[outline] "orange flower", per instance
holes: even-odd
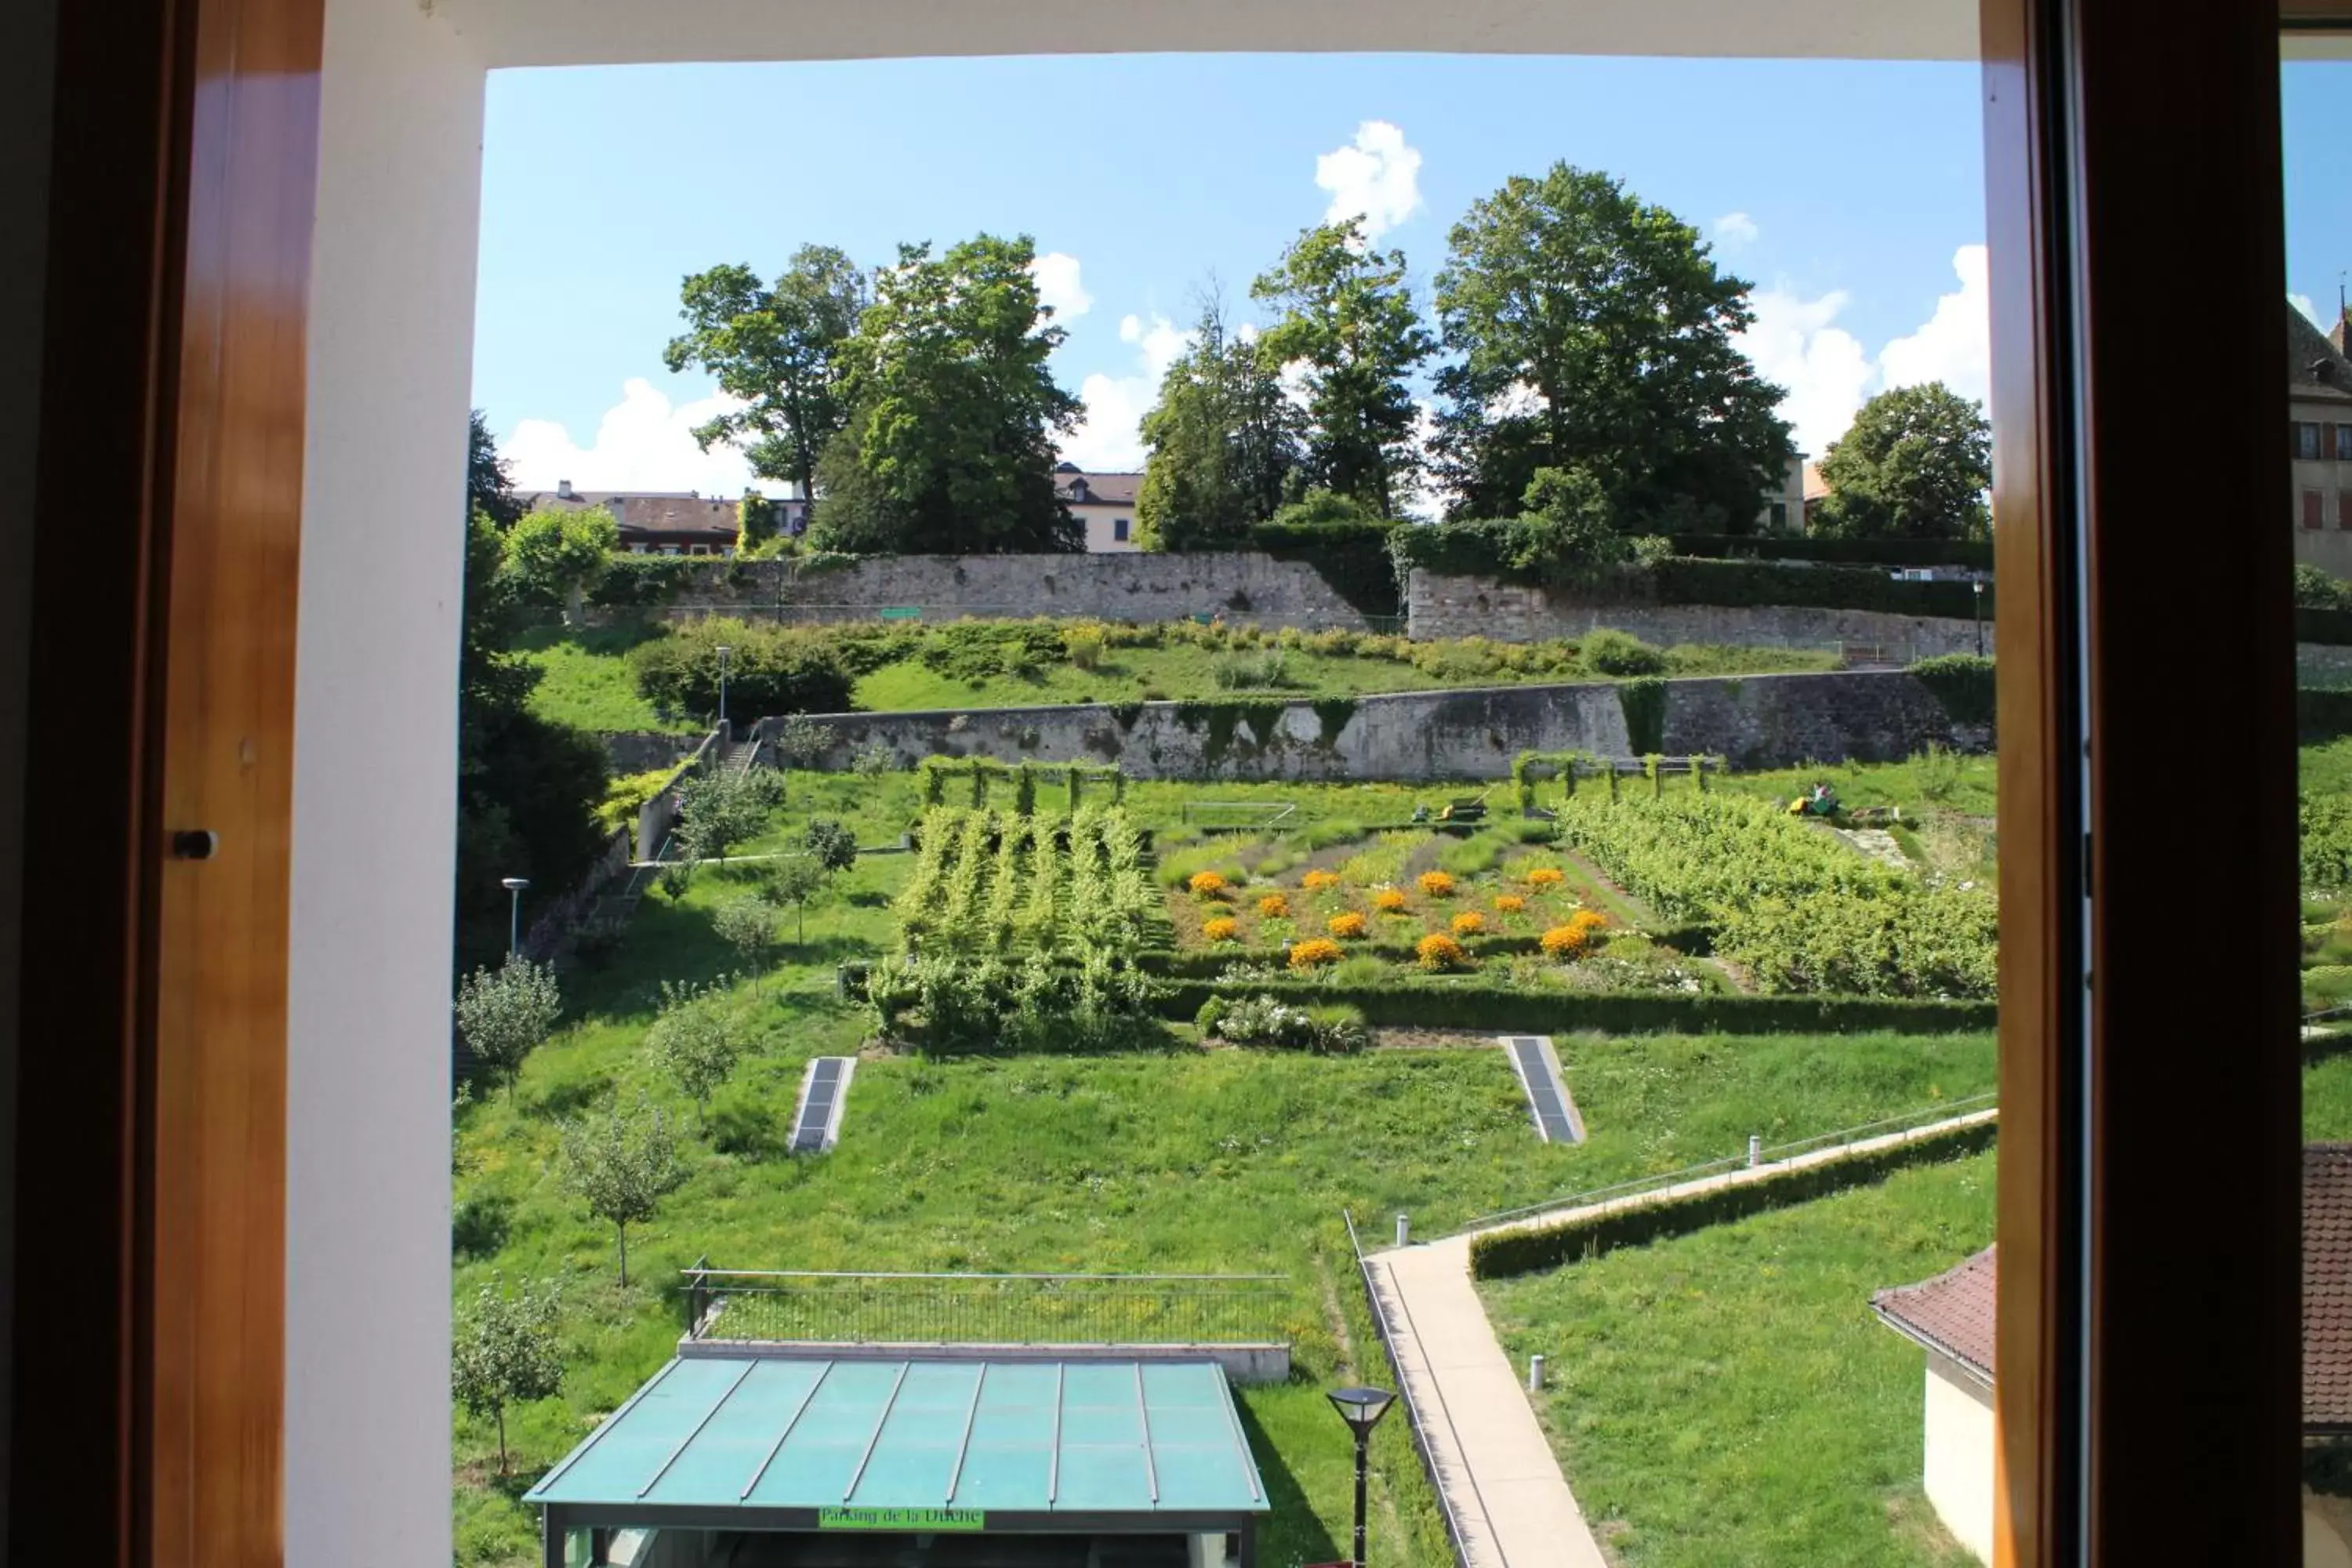
[[[1302,887],[1307,891],[1318,891],[1336,886],[1339,880],[1339,875],[1331,871],[1315,868],[1305,873],[1301,879]]]
[[[1555,886],[1564,881],[1564,872],[1557,867],[1538,867],[1526,873],[1526,880],[1531,887],[1543,888]]]
[[[1525,907],[1525,899],[1516,894],[1500,894],[1493,900],[1494,908],[1500,913],[1515,913],[1523,910]]]
[[[1238,939],[1238,921],[1231,917],[1220,917],[1207,921],[1202,927],[1202,933],[1205,939],[1213,942],[1233,942]]]
[[[1292,945],[1287,962],[1292,969],[1301,971],[1310,970],[1321,964],[1338,961],[1343,954],[1339,944],[1327,938],[1314,938]]]
[[[1364,936],[1366,929],[1365,917],[1360,912],[1349,910],[1334,916],[1328,921],[1327,928],[1333,937],[1346,939]]]
[[[1386,914],[1402,913],[1406,907],[1406,897],[1402,891],[1393,888],[1384,888],[1374,893],[1373,901],[1376,910]]]
[[[1566,959],[1580,956],[1590,946],[1591,928],[1570,924],[1547,930],[1540,938],[1541,950],[1548,955]]]
[[[1448,873],[1441,870],[1432,870],[1421,874],[1417,879],[1417,885],[1425,895],[1433,898],[1444,898],[1452,896],[1455,889],[1454,879]]]
[[[1286,897],[1279,892],[1262,896],[1256,902],[1257,913],[1264,918],[1271,919],[1286,918],[1290,913]]]
[[[1458,936],[1475,935],[1484,931],[1486,922],[1483,914],[1474,910],[1467,910],[1457,914],[1451,921],[1452,931]]]
[[[1461,945],[1454,937],[1441,933],[1433,933],[1421,939],[1416,945],[1418,965],[1426,971],[1438,972],[1469,967],[1467,956]]]
[[[1227,879],[1214,870],[1204,870],[1194,874],[1189,879],[1187,885],[1194,898],[1211,900],[1222,897],[1228,886]]]
[[[1568,925],[1585,933],[1589,936],[1606,928],[1610,922],[1605,915],[1590,909],[1579,909],[1569,919]]]

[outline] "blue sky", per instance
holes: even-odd
[[[1029,234],[1050,255],[1070,337],[1055,368],[1091,413],[1070,454],[1096,467],[1135,459],[1134,430],[1201,280],[1213,274],[1246,319],[1248,281],[1333,206],[1370,212],[1423,285],[1444,262],[1445,230],[1467,205],[1515,173],[1538,173],[1558,159],[1608,171],[1715,237],[1721,259],[1757,286],[1753,357],[1790,391],[1801,443],[1818,452],[1864,397],[1892,382],[1943,377],[1976,395],[1983,391],[1982,194],[1974,66],[1361,56],[1166,56],[621,68],[497,72],[488,91],[474,395],[530,486],[737,489],[740,460],[697,453],[684,435],[711,387],[662,367],[682,275],[726,259],[770,272],[801,242],[831,242],[871,265],[906,238],[949,243],[981,230]],[[2332,301],[2340,239],[2321,240],[2294,287]]]
[[[2330,60],[2294,63],[2284,68],[2282,84],[2283,147],[2285,189],[2288,289],[2324,324],[2335,323],[2339,284],[2352,266],[2352,205],[2345,195],[2345,157],[2352,146],[2352,62]]]

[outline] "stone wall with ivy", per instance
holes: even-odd
[[[1313,700],[1264,698],[816,716],[832,741],[816,765],[837,771],[878,742],[908,767],[930,755],[1115,763],[1131,778],[1506,780],[1519,752],[1577,752],[1620,758],[1654,752],[1723,756],[1738,770],[1818,762],[1900,760],[1932,742],[1967,751],[1985,748],[1990,727],[1956,717],[1927,685],[1901,671],[1837,673],[1499,687]]]

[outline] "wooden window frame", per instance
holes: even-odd
[[[1999,1563],[2292,1562],[2298,1548],[2298,1161],[2290,540],[2256,528],[2219,546],[2134,428],[2150,385],[2259,517],[2290,489],[2275,453],[2280,237],[2276,13],[2216,5],[2150,11],[2124,0],[1981,0],[1995,413],[2002,931]],[[25,932],[21,1121],[14,1338],[11,1556],[28,1558],[64,1522],[83,1563],[272,1563],[281,1559],[287,852],[308,280],[323,0],[116,0],[61,6],[41,450],[36,496],[30,756],[76,758],[27,779],[27,821],[79,829],[27,834],[26,882],[42,900]],[[2184,817],[2181,713],[2200,723],[2197,750],[2256,760],[2231,778],[2230,809],[2195,815],[2209,855],[2192,888],[2168,880]],[[2201,635],[2232,659],[2179,658],[2176,565],[2195,562]],[[2230,1130],[2227,1152],[2180,1180],[2183,1085],[2204,1123]],[[2195,276],[2205,331],[2168,334],[2180,276]],[[175,831],[217,833],[210,859],[173,859]],[[2199,965],[2233,986],[2169,984],[2190,942]],[[2313,25],[2343,9],[2286,0],[2289,21]],[[2180,189],[2200,192],[2200,222],[2177,225]],[[2168,266],[2146,265],[2147,234],[2169,236]],[[90,572],[93,543],[129,570]]]

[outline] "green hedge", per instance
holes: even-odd
[[[607,562],[603,578],[588,596],[590,603],[602,606],[645,606],[663,605],[673,599],[698,570],[717,563],[709,557],[651,555],[616,555]]]
[[[1519,1227],[1476,1237],[1470,1247],[1470,1267],[1474,1278],[1494,1279],[1538,1271],[1627,1247],[1640,1246],[1877,1182],[1899,1169],[1975,1154],[1997,1142],[1998,1122],[1987,1121],[1871,1152],[1826,1160],[1757,1180],[1629,1205],[1581,1220],[1549,1226]]]
[[[1997,707],[1993,660],[1965,654],[1942,656],[1916,662],[1908,668],[1911,674],[1927,685],[1954,721],[1958,723],[1991,725],[1995,722]]]
[[[1970,583],[1897,581],[1883,569],[1845,566],[1800,566],[1757,561],[1710,560],[1675,557],[1657,563],[1649,572],[1658,603],[1731,606],[1787,606],[1850,609],[1967,621],[1976,616],[1979,606]],[[1994,615],[1995,595],[1989,583],[1982,595],[1981,612],[1988,624]]]
[[[1377,1026],[1454,1028],[1479,1032],[1554,1034],[1591,1029],[1608,1033],[1832,1034],[1875,1031],[1927,1034],[1990,1029],[1998,1018],[1993,1003],[1823,995],[1551,993],[1479,984],[1441,984],[1408,979],[1354,984],[1288,979],[1239,982],[1175,977],[1162,1001],[1163,1016],[1190,1019],[1209,996],[1270,994],[1296,1005],[1348,1004],[1361,1007],[1369,1023]]]
[[[2352,733],[2352,689],[2307,688],[2297,690],[2298,741],[2306,744],[2321,743]]]
[[[1674,534],[1670,538],[1675,554],[1699,558],[1815,562],[1823,563],[1902,567],[1950,566],[1990,572],[1993,566],[1993,548],[1990,542],[1886,539],[1851,540],[1770,535]]]
[[[2296,636],[2299,642],[2335,646],[2352,646],[2352,611],[2299,607],[2296,611]]]
[[[1269,521],[1255,525],[1250,533],[1253,548],[1276,559],[1303,562],[1312,566],[1327,584],[1358,612],[1369,617],[1393,618],[1403,614],[1401,585],[1390,554],[1389,539],[1398,524],[1375,522],[1283,523]]]

